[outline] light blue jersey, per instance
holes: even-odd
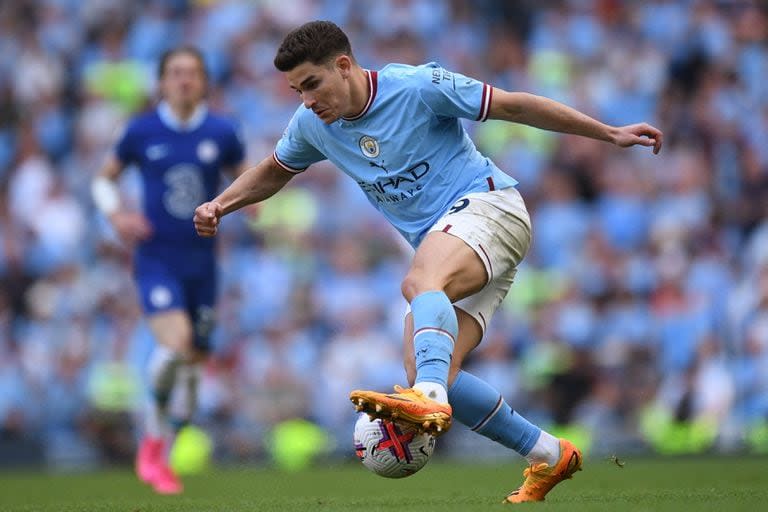
[[[492,94],[491,86],[460,74],[445,70],[433,62],[420,66],[390,64],[380,71],[367,71],[369,87],[369,100],[363,111],[354,118],[342,118],[328,125],[303,105],[297,110],[277,146],[274,155],[276,162],[291,173],[302,172],[313,163],[327,159],[355,180],[371,202],[408,241],[415,248],[429,229],[459,198],[469,193],[511,187],[518,183],[478,151],[461,124],[459,118],[483,121],[487,118]]]

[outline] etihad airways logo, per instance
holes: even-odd
[[[374,182],[369,182],[360,180],[356,181],[363,191],[379,203],[394,203],[414,197],[416,193],[423,188],[422,178],[429,172],[430,166],[428,162],[422,161],[405,170],[385,179],[381,179]]]

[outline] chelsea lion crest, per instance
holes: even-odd
[[[361,137],[359,141],[359,146],[364,156],[371,158],[375,158],[380,154],[380,149],[378,141],[374,138],[370,136],[366,135]]]

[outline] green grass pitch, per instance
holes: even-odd
[[[356,463],[316,468],[294,473],[287,473],[263,468],[218,470],[185,479],[187,489],[183,495],[172,497],[156,496],[126,469],[83,474],[47,475],[35,473],[0,472],[0,511],[121,511],[125,512],[198,511],[366,511],[499,511],[522,507],[501,505],[502,497],[520,483],[523,464],[518,460],[508,465],[480,465],[434,460],[417,475],[401,480],[386,480],[372,474]],[[581,511],[747,511],[768,510],[768,457],[703,457],[678,459],[628,459],[622,469],[607,459],[587,459],[582,472],[556,488],[544,503],[523,505],[524,510]]]

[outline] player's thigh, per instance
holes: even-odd
[[[453,354],[449,383],[453,380],[467,355],[480,343],[491,318],[509,291],[517,271],[517,267],[527,252],[531,242],[531,230],[530,219],[521,196],[515,188],[497,191],[470,194],[458,201],[451,210],[432,227],[430,233],[451,233],[474,251],[483,265],[487,281],[479,290],[453,301],[459,322],[459,332]],[[404,340],[405,367],[411,382],[415,376],[412,320],[407,319]]]
[[[191,320],[187,312],[181,309],[171,309],[157,312],[148,316],[148,323],[153,334],[157,342],[183,355],[188,359],[196,359],[197,355],[193,343],[193,329]]]
[[[441,231],[431,231],[419,246],[415,254],[410,268],[402,285],[403,294],[409,302],[416,296],[429,290],[443,290],[453,302],[482,289],[488,278],[484,264],[476,252],[463,239]]]
[[[508,291],[511,278],[530,247],[531,239],[531,229],[530,218],[520,193],[514,188],[469,194],[457,201],[449,211],[431,227],[425,242],[435,235],[442,236],[451,235],[462,242],[462,251],[455,261],[467,265],[464,275],[450,266],[443,272],[451,272],[451,285],[459,292],[449,296],[455,302],[485,291],[490,287],[499,288],[497,280],[504,286],[503,295]],[[467,249],[475,254],[473,259],[466,255]],[[469,281],[461,282],[468,277]],[[431,253],[424,256],[431,257]]]
[[[450,387],[456,375],[461,368],[466,357],[481,341],[483,334],[481,327],[475,319],[462,309],[455,307],[459,328],[451,360],[448,383]],[[409,386],[413,386],[416,376],[415,353],[413,338],[414,331],[412,313],[407,313],[404,324],[403,349],[404,364]]]

